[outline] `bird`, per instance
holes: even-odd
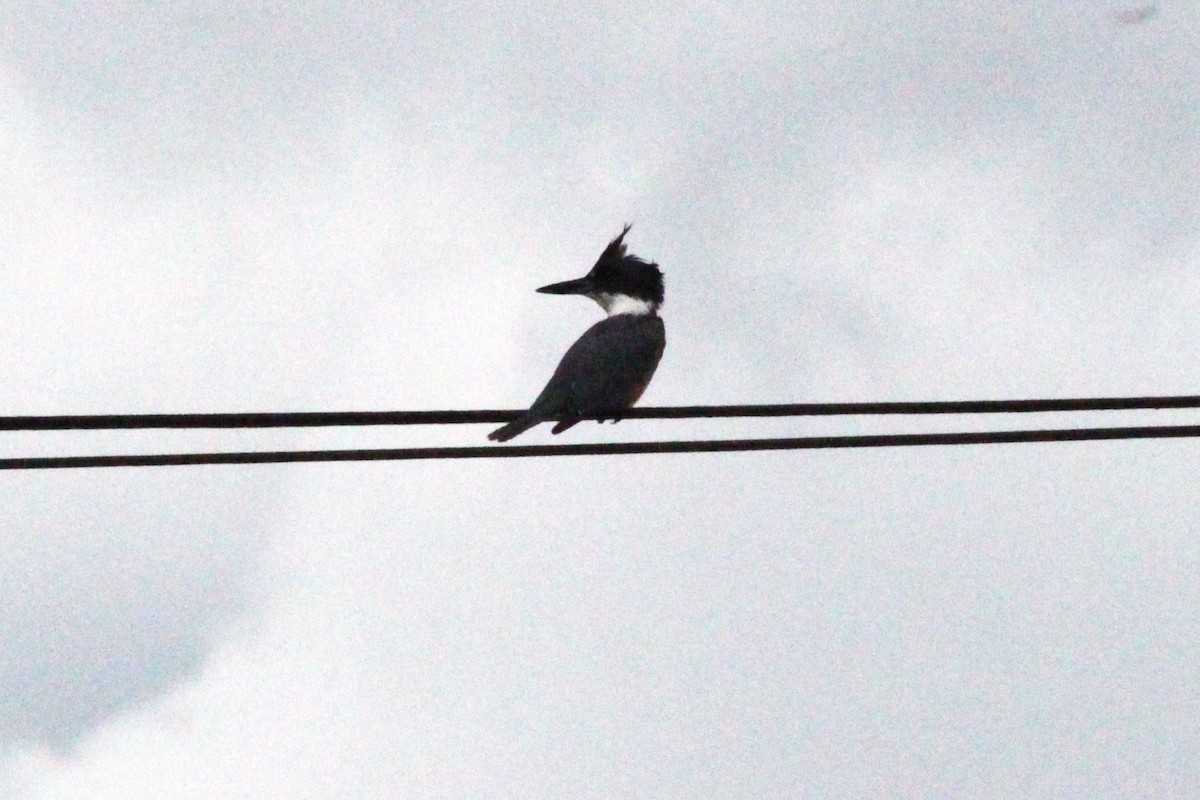
[[[490,441],[505,442],[542,422],[557,420],[551,432],[556,435],[586,419],[619,421],[622,411],[632,406],[644,392],[656,370],[665,349],[665,326],[658,313],[664,302],[664,278],[659,266],[628,253],[624,239],[632,226],[627,224],[619,236],[610,241],[585,277],[539,287],[536,292],[561,295],[578,294],[594,300],[606,313],[606,317],[589,328],[565,353],[546,386],[525,413],[489,434]]]

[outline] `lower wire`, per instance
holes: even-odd
[[[72,469],[93,468],[332,462],[507,458],[602,455],[665,454],[929,446],[971,445],[1180,438],[1200,437],[1200,425],[1180,425],[1062,429],[836,436],[718,440],[662,441],[548,445],[436,447],[299,451],[269,451],[0,458],[0,470]]]

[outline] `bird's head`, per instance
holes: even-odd
[[[589,273],[582,278],[541,287],[538,292],[552,294],[579,294],[594,299],[610,316],[625,313],[655,314],[664,302],[664,289],[663,274],[656,264],[644,261],[636,256],[627,254],[627,248],[623,241],[631,226],[627,224],[621,233],[608,244]]]

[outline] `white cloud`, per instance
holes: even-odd
[[[509,406],[528,401],[595,308],[531,294],[536,285],[581,274],[621,223],[633,218],[632,249],[664,265],[669,347],[647,403],[1192,391],[1196,172],[1195,19],[1170,9],[1129,36],[1103,12],[1020,3],[910,11],[886,3],[849,13],[656,7],[494,9],[486,14],[344,12],[320,6],[225,18],[129,6],[88,21],[44,12],[10,27],[0,248],[5,412]],[[951,794],[1161,794],[1195,785],[1196,662],[1194,502],[1186,442],[905,451],[67,474],[12,483],[4,570],[7,674],[47,687],[84,677],[88,702],[41,691],[12,696],[33,722],[9,730],[8,793],[28,797],[415,795],[724,796]],[[192,446],[483,440],[483,429],[179,435],[164,441]],[[624,424],[571,432],[600,438],[750,429],[747,424]],[[149,437],[60,438],[45,447],[165,446]],[[823,431],[831,420],[757,426]]]

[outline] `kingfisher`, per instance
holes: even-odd
[[[545,421],[557,420],[551,432],[557,434],[586,419],[619,421],[620,412],[632,406],[647,388],[665,349],[665,327],[658,313],[664,301],[663,275],[658,266],[628,253],[624,238],[632,226],[628,225],[608,245],[585,277],[540,287],[538,293],[583,295],[595,301],[608,315],[590,328],[568,349],[549,381],[527,412],[488,435],[490,440],[504,442]]]

